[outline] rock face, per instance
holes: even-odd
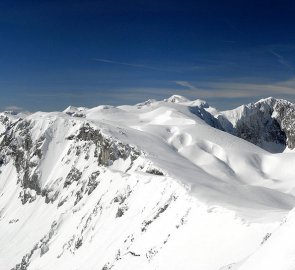
[[[42,156],[42,152],[40,148],[42,144],[42,137],[33,146],[33,142],[30,133],[30,122],[24,120],[20,120],[14,125],[9,127],[2,137],[0,144],[2,154],[8,159],[11,158],[14,162],[15,167],[18,173],[18,180],[21,184],[24,189],[28,188],[34,190],[39,194],[41,193],[40,184],[39,186],[38,177],[39,174],[37,166],[38,162]]]
[[[287,144],[290,149],[294,149],[295,147],[295,104],[281,100],[277,100],[275,103],[274,108],[274,117],[278,122],[282,130],[286,135],[287,141],[286,139]]]
[[[231,111],[227,111],[220,114],[217,117],[224,130],[263,148],[270,151],[268,143],[271,143],[281,147],[276,149],[283,149],[287,146],[291,149],[295,149],[295,138],[294,134],[295,126],[295,105],[287,101],[271,98],[260,100],[260,101],[243,106]]]
[[[189,106],[189,108],[190,112],[194,114],[204,121],[209,125],[213,127],[223,131],[225,130],[221,123],[209,112],[206,109],[210,106],[206,103],[202,103],[198,106]]]
[[[40,178],[41,174],[40,167],[42,163],[42,158],[48,149],[48,145],[52,139],[48,135],[46,131],[33,140],[31,132],[35,127],[35,122],[19,119],[17,122],[9,124],[9,120],[4,119],[4,123],[7,125],[6,130],[2,135],[0,143],[1,155],[1,164],[8,163],[8,160],[12,160],[16,169],[18,177],[18,181],[24,190],[20,195],[23,204],[28,201],[32,203],[34,197],[31,196],[30,190],[34,191],[37,195],[47,196],[49,191],[40,183]],[[97,161],[97,166],[108,166],[118,159],[126,160],[129,156],[133,162],[140,155],[139,151],[132,147],[116,140],[103,135],[100,130],[94,129],[86,122],[77,130],[75,135],[68,136],[67,140],[72,142],[69,153],[74,149],[76,157],[86,152],[93,146],[95,147],[93,154]],[[64,188],[70,185],[74,182],[78,182],[83,173],[73,166],[64,181]],[[91,177],[89,184],[92,190],[95,185]],[[51,200],[47,198],[48,202],[53,200]]]
[[[109,139],[103,136],[99,130],[95,130],[86,124],[86,125],[80,128],[79,132],[76,137],[72,137],[71,139],[77,138],[75,139],[77,140],[91,142],[96,146],[95,150],[95,154],[98,158],[98,163],[105,166],[110,165],[116,160],[121,158],[125,160],[130,156],[133,161],[139,156],[139,151],[136,151],[135,148],[131,147],[130,146],[114,140]]]

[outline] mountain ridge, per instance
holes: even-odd
[[[190,269],[221,269],[227,266],[238,267],[243,260],[264,244],[266,238],[276,230],[295,205],[295,193],[292,180],[295,176],[292,166],[295,160],[294,153],[271,153],[226,131],[218,118],[221,113],[202,100],[191,101],[178,96],[162,101],[153,100],[132,106],[99,106],[91,109],[70,107],[63,112],[37,113],[16,116],[5,113],[0,118],[0,126],[3,131],[0,136],[0,224],[2,229],[0,233],[0,269],[103,269]],[[267,118],[271,108],[268,100],[261,106],[253,105],[255,116],[265,116],[260,109],[265,108]],[[280,115],[294,112],[288,107]],[[265,135],[263,128],[258,134]]]

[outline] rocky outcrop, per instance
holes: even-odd
[[[130,156],[133,162],[141,153],[134,147],[109,137],[103,135],[100,130],[94,129],[88,124],[87,124],[80,128],[78,134],[69,138],[72,140],[89,141],[95,144],[96,148],[95,150],[95,154],[97,157],[99,165],[107,166],[112,164],[116,160],[121,159],[126,160]]]
[[[264,103],[257,103],[249,108],[245,106],[245,113],[237,122],[235,129],[235,135],[250,142],[259,146],[263,146],[263,142],[273,142],[279,144],[286,145],[286,136],[284,132],[281,128],[277,120],[278,119],[273,118],[272,115],[274,111],[272,104]]]
[[[210,106],[206,103],[205,103],[200,106],[190,106],[189,108],[190,112],[194,114],[203,120],[209,125],[213,127],[221,130],[224,131],[224,129],[220,122],[210,113],[205,110],[205,108],[207,108]]]
[[[15,126],[10,129],[7,129],[5,133],[2,136],[2,140],[0,144],[1,152],[7,158],[12,158],[16,169],[18,174],[18,181],[24,189],[30,189],[36,191],[37,194],[41,194],[41,188],[38,180],[39,176],[38,165],[42,156],[42,152],[41,147],[44,140],[42,136],[37,142],[33,143],[30,132],[31,126],[31,122],[24,120],[20,120]]]
[[[274,109],[275,113],[274,117],[278,122],[282,130],[286,135],[286,142],[288,146],[291,150],[295,148],[295,104],[288,102],[280,100],[278,100],[275,104]]]
[[[41,174],[39,170],[42,159],[46,154],[47,149],[52,139],[47,131],[40,134],[37,139],[33,139],[32,134],[32,130],[36,124],[28,120],[20,120],[13,125],[11,124],[1,136],[0,145],[1,152],[0,155],[0,166],[7,163],[9,159],[12,160],[16,169],[18,176],[18,182],[23,189],[19,195],[20,200],[23,204],[33,202],[37,195],[43,196],[46,203],[52,203],[58,198],[59,192],[51,187],[42,187],[40,181]],[[83,155],[94,145],[95,148],[94,155],[98,166],[106,167],[110,165],[115,161],[121,158],[125,160],[130,157],[132,163],[141,153],[134,147],[123,143],[118,140],[108,136],[103,135],[101,131],[92,127],[86,122],[82,127],[78,128],[76,133],[65,138],[72,143],[69,146],[68,156],[71,152],[71,149],[75,149],[75,156],[78,158]],[[86,193],[90,195],[97,185],[96,179],[100,172],[95,170],[89,177],[89,179],[82,179],[85,184],[80,192],[77,193],[77,203],[81,198],[82,194]],[[80,181],[83,172],[73,166],[66,177],[57,181],[58,182],[64,181],[63,188],[66,188],[72,184]],[[89,153],[85,155],[85,159],[89,159]],[[59,127],[64,129],[64,126]],[[51,122],[52,126],[54,121]]]
[[[54,221],[51,226],[50,230],[40,241],[36,243],[29,253],[28,253],[22,258],[21,262],[11,269],[12,270],[26,270],[28,269],[31,262],[31,258],[37,253],[39,253],[41,258],[45,253],[49,251],[49,247],[48,244],[51,239],[56,232],[57,227],[57,223],[58,222]]]

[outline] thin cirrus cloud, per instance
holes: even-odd
[[[205,67],[189,66],[177,66],[169,65],[169,67],[159,67],[142,64],[137,64],[129,62],[122,62],[108,59],[100,58],[95,58],[94,60],[98,62],[115,65],[124,66],[140,69],[148,69],[148,70],[164,72],[171,73],[183,73],[187,71],[192,71],[196,69],[206,69],[209,67]]]
[[[275,57],[280,64],[288,68],[289,70],[294,71],[294,69],[290,62],[282,55],[278,53],[272,49],[269,49],[268,52]]]
[[[12,106],[7,106],[4,108],[6,112],[7,111],[16,111],[16,112],[24,110],[23,109],[23,108],[19,106],[11,105]]]
[[[74,93],[68,92],[63,92],[31,93],[26,96],[32,96],[41,98],[48,97],[56,98],[57,97],[65,99],[79,99],[83,98],[87,100],[89,99],[102,98],[107,99],[105,101],[119,104],[121,100],[128,100],[128,103],[138,102],[150,98],[163,98],[175,94],[179,94],[190,97],[207,99],[212,98],[249,98],[274,96],[279,97],[287,97],[295,99],[295,78],[275,83],[254,83],[232,82],[206,82],[194,83],[187,81],[175,81],[176,87],[129,87],[117,89],[113,89],[112,93],[98,90],[91,90]]]
[[[106,63],[109,64],[120,65],[132,67],[137,68],[153,70],[159,71],[163,71],[164,70],[156,67],[141,64],[137,64],[125,62],[115,61],[113,60],[98,58],[93,59],[98,62]]]
[[[214,82],[202,83],[201,86],[196,86],[190,82],[186,81],[176,81],[175,83],[180,86],[186,88],[183,90],[191,95],[201,98],[246,98],[257,97],[280,96],[287,96],[295,98],[295,78],[293,78],[288,80],[271,84],[263,83],[252,83],[220,82]]]

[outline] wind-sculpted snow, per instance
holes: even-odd
[[[5,113],[0,116],[1,135],[0,146],[0,269],[10,270],[63,269],[107,270],[112,269],[200,269],[204,270],[233,269],[264,269],[255,265],[262,265],[269,254],[268,245],[278,245],[281,231],[284,236],[285,226],[282,222],[295,205],[294,170],[295,154],[291,153],[272,154],[254,145],[262,142],[260,135],[272,142],[276,139],[278,143],[291,142],[293,132],[292,103],[282,109],[281,101],[267,100],[246,109],[221,114],[204,101],[198,100],[192,101],[180,96],[174,96],[163,101],[152,100],[133,106],[100,106],[92,109],[69,107],[63,112],[16,115]],[[247,141],[225,132],[231,124],[233,130],[237,130],[238,122],[253,125],[253,115],[259,115],[258,130],[252,131],[248,125],[240,135],[253,143]],[[293,266],[291,257],[280,257],[288,259],[285,265]],[[252,139],[251,134],[258,135]]]

